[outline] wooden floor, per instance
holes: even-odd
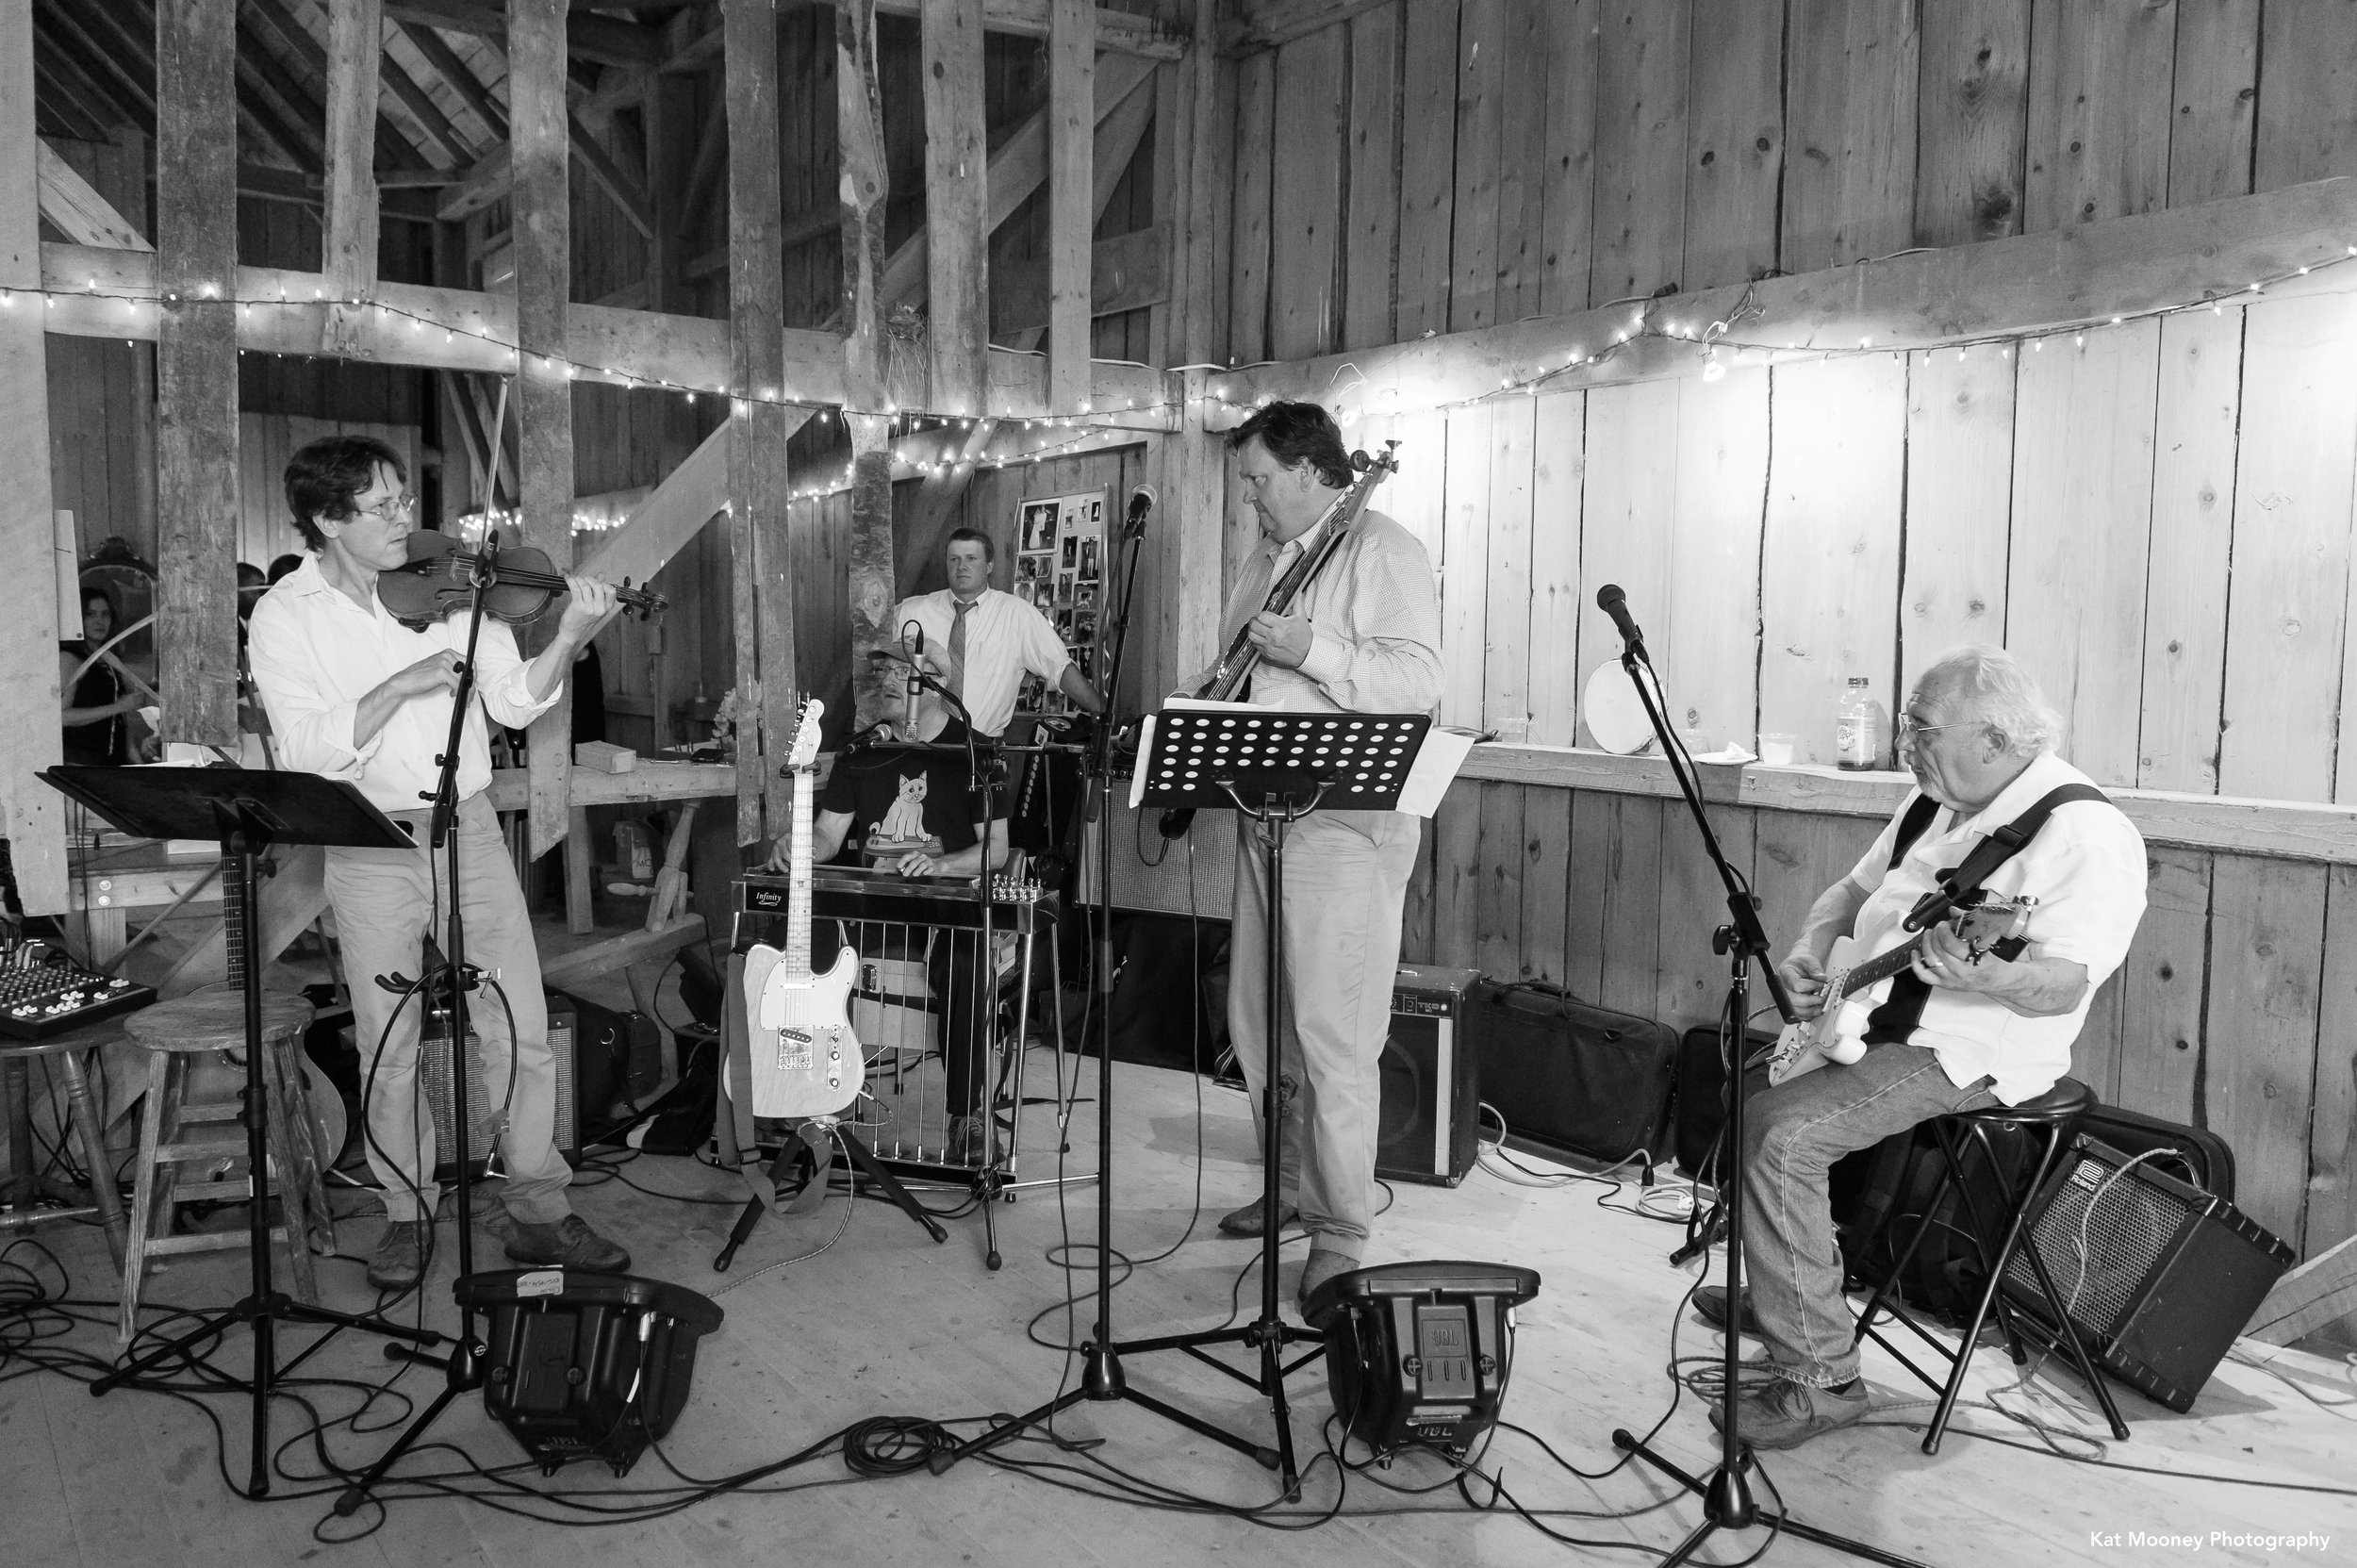
[[[948,1474],[855,1483],[832,1458],[786,1477],[830,1484],[784,1496],[725,1495],[665,1519],[580,1532],[453,1499],[401,1500],[365,1541],[321,1549],[321,1496],[248,1504],[223,1490],[209,1425],[186,1406],[137,1393],[96,1400],[64,1378],[41,1372],[0,1382],[0,1509],[12,1561],[47,1565],[210,1564],[247,1568],[309,1556],[384,1564],[864,1563],[1086,1564],[1555,1562],[1568,1553],[1508,1514],[1470,1512],[1449,1490],[1411,1498],[1353,1476],[1338,1520],[1285,1533],[1232,1519],[1146,1513],[976,1462]],[[2273,1358],[2273,1372],[2230,1362],[2186,1417],[2122,1395],[2134,1437],[2109,1457],[2170,1474],[2096,1470],[1957,1433],[1936,1459],[1918,1451],[1919,1390],[1887,1362],[1869,1361],[1887,1417],[1767,1461],[1768,1474],[1798,1518],[1937,1563],[2069,1563],[2152,1558],[2153,1549],[2098,1544],[2096,1532],[2197,1533],[2203,1561],[2351,1561],[2357,1500],[2176,1479],[2190,1471],[2346,1486],[2357,1480],[2350,1367],[2248,1345]],[[863,1201],[831,1249],[721,1296],[728,1321],[702,1344],[691,1398],[666,1448],[687,1474],[717,1477],[781,1457],[849,1422],[881,1413],[969,1416],[1039,1403],[1057,1390],[1062,1355],[1026,1343],[1024,1323],[1061,1296],[1063,1276],[1043,1255],[1064,1233],[1054,1192],[1032,1188],[997,1211],[1005,1269],[987,1272],[979,1218],[956,1221],[939,1246],[887,1206]],[[1690,1280],[1663,1262],[1676,1230],[1596,1205],[1597,1186],[1532,1191],[1479,1171],[1456,1191],[1402,1185],[1369,1261],[1472,1255],[1537,1267],[1542,1294],[1525,1310],[1506,1413],[1587,1470],[1609,1465],[1611,1428],[1650,1427],[1668,1404],[1671,1351],[1711,1354],[1716,1337],[1673,1312]],[[1246,1106],[1231,1091],[1204,1089],[1199,1166],[1193,1080],[1162,1070],[1121,1067],[1116,1075],[1116,1246],[1135,1257],[1164,1251],[1188,1226],[1199,1168],[1205,1216],[1175,1255],[1143,1268],[1114,1295],[1118,1331],[1130,1338],[1218,1323],[1249,1246],[1210,1237],[1209,1217],[1245,1197],[1253,1181]],[[662,1201],[612,1182],[576,1194],[578,1209],[633,1250],[637,1272],[707,1290],[826,1241],[842,1222],[841,1199],[791,1223],[767,1221],[725,1278],[709,1269],[730,1210]],[[1634,1465],[1592,1485],[1558,1469],[1532,1442],[1504,1433],[1487,1461],[1525,1507],[1638,1513],[1619,1520],[1551,1519],[1567,1533],[1666,1548],[1691,1527],[1697,1508]],[[1063,1436],[1103,1438],[1098,1458],[1153,1480],[1247,1506],[1272,1502],[1270,1478],[1247,1461],[1130,1405],[1079,1407],[1057,1424]],[[1235,1429],[1265,1433],[1267,1415],[1247,1391],[1177,1355],[1131,1357],[1129,1377]],[[175,1263],[155,1294],[178,1304],[222,1304],[242,1289],[239,1253]],[[112,1280],[95,1232],[63,1227],[42,1232],[72,1269],[77,1296],[106,1296]],[[519,1457],[469,1395],[434,1433],[489,1464]],[[1689,1397],[1666,1422],[1661,1444],[1684,1465],[1706,1467],[1713,1451],[1703,1408]],[[642,1159],[633,1179],[670,1193],[728,1195],[718,1177],[686,1161]],[[1297,1439],[1314,1455],[1327,1404],[1321,1372],[1296,1376]],[[344,1340],[305,1370],[383,1377],[375,1342]],[[1028,1111],[1022,1178],[1053,1174],[1053,1113]],[[2323,1532],[2331,1545],[2302,1553],[2210,1542],[2211,1531],[2259,1536]],[[331,1304],[367,1306],[357,1259],[321,1263]],[[651,1454],[625,1481],[577,1469],[563,1483],[607,1493],[668,1480]],[[1071,1169],[1094,1169],[1095,1105],[1075,1111]],[[1713,1543],[1705,1559],[1729,1562],[1763,1543],[1758,1531]],[[1772,1562],[1849,1560],[1787,1536]],[[1070,1193],[1070,1234],[1093,1233],[1094,1189]],[[337,1458],[362,1463],[386,1441],[338,1432]],[[1336,1471],[1319,1462],[1303,1509],[1334,1502]],[[2026,1438],[2024,1429],[1976,1409],[1958,1427]],[[447,1262],[429,1295],[432,1325],[449,1327]],[[223,1397],[213,1405],[241,1451],[244,1406]],[[378,1221],[346,1221],[344,1246],[364,1255]],[[1383,1478],[1427,1485],[1442,1472],[1418,1461]],[[1035,1052],[1030,1093],[1043,1097],[1050,1057]],[[422,1399],[437,1385],[413,1371],[400,1386]],[[1303,1248],[1286,1247],[1288,1296]],[[282,1435],[301,1420],[289,1405],[275,1417]]]

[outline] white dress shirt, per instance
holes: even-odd
[[[1432,710],[1441,695],[1440,619],[1435,578],[1424,544],[1386,515],[1368,509],[1314,580],[1292,602],[1290,613],[1308,616],[1312,645],[1298,668],[1283,668],[1263,659],[1252,672],[1245,700],[1257,705],[1305,711],[1417,713]],[[1294,544],[1312,550],[1344,498],[1340,498],[1315,526],[1286,546],[1266,537],[1244,564],[1221,619],[1221,650],[1262,606],[1279,573],[1278,559]],[[1201,688],[1208,670],[1183,687],[1190,694]]]
[[[258,602],[250,619],[249,654],[253,674],[269,713],[281,767],[355,782],[370,801],[387,813],[426,810],[440,775],[436,760],[448,739],[453,694],[441,692],[403,701],[366,745],[353,741],[359,700],[390,677],[439,651],[465,652],[467,618],[458,614],[420,633],[397,621],[375,596],[365,609],[327,581],[314,553]],[[463,731],[456,787],[462,801],[488,787],[491,772],[485,712],[503,725],[520,728],[554,704],[563,690],[561,679],[536,702],[528,695],[528,668],[506,624],[486,618],[475,649],[477,696]]]
[[[963,701],[980,735],[1000,736],[1013,717],[1025,671],[1039,675],[1052,689],[1072,661],[1050,622],[1036,608],[1005,592],[986,587],[966,613]],[[922,627],[928,658],[945,662],[956,619],[954,593],[946,589],[903,600],[895,609],[892,629],[897,637],[911,619]],[[927,689],[920,706],[920,724],[925,734],[934,734],[949,715],[938,695]]]
[[[2096,991],[2123,961],[2147,903],[2147,857],[2141,834],[2115,805],[2085,801],[2057,806],[2038,834],[1986,878],[1982,886],[2001,896],[2033,895],[2039,900],[2027,925],[2028,957],[2065,959],[2085,966],[2089,983],[2076,1009],[2067,1015],[2030,1018],[1986,995],[1934,985],[1911,1042],[1936,1050],[1946,1074],[1959,1088],[1991,1076],[1996,1098],[2009,1105],[2037,1097],[2071,1069],[2071,1049]],[[1861,954],[1873,955],[1911,939],[1902,923],[1918,900],[1936,886],[1939,871],[1960,866],[1977,844],[2058,786],[2093,782],[2052,752],[2039,756],[1986,808],[1960,821],[1952,808],[1940,809],[1897,867],[1887,870],[1899,816],[1887,825],[1846,880],[1868,896],[1853,925]],[[1887,999],[1892,982],[1885,981],[1854,998],[1874,1006]]]

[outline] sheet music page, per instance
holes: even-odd
[[[1435,725],[1428,730],[1401,791],[1396,811],[1427,819],[1434,814],[1477,737],[1472,732]]]

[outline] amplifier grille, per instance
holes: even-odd
[[[2063,1293],[2071,1320],[2084,1330],[2107,1338],[2116,1332],[2141,1299],[2146,1285],[2174,1238],[2195,1211],[2172,1196],[2119,1173],[2125,1162],[2103,1160],[2081,1148],[2068,1175],[2032,1225],[2026,1243],[2036,1248],[2057,1290]],[[2052,1311],[2027,1257],[2019,1251],[2008,1263],[2004,1282],[2013,1292]]]
[[[447,1023],[430,1016],[420,1047],[419,1079],[434,1122],[437,1164],[447,1164],[456,1145],[452,1116],[452,1053],[445,1039]],[[573,1014],[552,1008],[548,1022],[548,1040],[555,1067],[553,1144],[560,1151],[574,1152],[578,1147]],[[481,1064],[479,1037],[470,1029],[466,1055],[472,1071],[469,1085],[469,1109],[475,1121],[470,1139],[469,1158],[477,1163],[490,1154],[490,1131],[499,1119],[492,1114],[505,1098],[508,1076],[503,1072],[488,1083]]]

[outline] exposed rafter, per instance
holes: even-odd
[[[318,95],[306,88],[298,88],[317,109],[324,124],[324,85],[330,74],[326,48],[276,0],[244,0],[244,5],[275,31],[293,54],[322,85]],[[379,161],[389,161],[394,167],[410,168],[425,166],[430,162],[408,138],[404,129],[379,109],[376,116]],[[256,39],[255,49],[273,64],[278,64]]]

